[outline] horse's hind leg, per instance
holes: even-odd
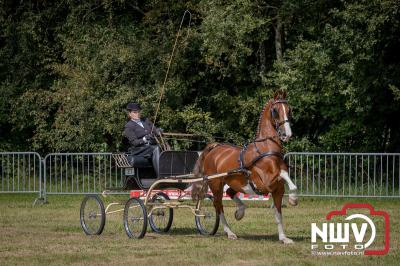
[[[236,203],[237,207],[236,211],[235,212],[235,218],[236,220],[240,220],[244,217],[245,213],[245,210],[247,207],[237,195],[237,191],[236,191],[229,187],[226,192],[232,200]]]
[[[294,243],[292,239],[286,237],[283,227],[282,211],[281,206],[282,208],[282,201],[284,193],[284,182],[281,180],[277,189],[277,190],[272,193],[273,201],[274,199],[275,211],[275,218],[278,228],[279,240],[283,242],[285,244],[290,244]]]
[[[237,236],[231,230],[225,218],[223,208],[222,202],[223,194],[223,189],[224,183],[220,180],[212,180],[209,184],[209,186],[214,196],[214,205],[222,223],[224,227],[224,230],[227,234],[229,239],[237,239]]]

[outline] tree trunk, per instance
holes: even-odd
[[[283,56],[283,51],[282,45],[283,47],[282,32],[283,34],[282,29],[283,28],[281,20],[279,16],[278,16],[276,21],[276,25],[274,26],[275,32],[275,43],[276,53],[276,57],[278,61],[281,61]]]
[[[266,50],[265,41],[264,41],[259,44],[260,63],[260,71],[263,75],[266,71],[266,65],[267,61],[266,57],[266,53],[265,48]]]

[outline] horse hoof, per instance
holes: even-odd
[[[289,238],[285,238],[281,240],[283,243],[284,244],[294,244],[294,241],[291,239]]]
[[[238,237],[234,234],[228,234],[228,239],[236,240],[237,238]]]
[[[298,204],[298,199],[296,194],[289,194],[289,196],[288,201],[291,206],[297,206]]]
[[[244,217],[245,213],[245,208],[238,208],[235,212],[234,217],[235,215],[235,219],[239,221],[240,220]]]

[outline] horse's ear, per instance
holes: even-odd
[[[279,100],[286,99],[286,95],[287,95],[286,91],[282,89],[278,90],[277,90],[274,95],[274,100]]]
[[[280,93],[282,93],[278,90],[276,91],[275,91],[274,95],[274,99],[275,101],[279,99],[280,99]]]
[[[282,90],[282,94],[280,95],[282,95],[282,99],[286,99],[287,94],[286,90]]]

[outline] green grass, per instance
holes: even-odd
[[[246,211],[246,215],[241,222],[233,219],[234,208],[231,202],[226,202],[225,212],[232,229],[238,236],[239,240],[228,240],[224,234],[221,225],[216,237],[204,237],[197,234],[193,216],[188,209],[175,210],[173,227],[169,233],[161,235],[148,232],[143,240],[132,240],[127,237],[122,227],[122,214],[115,214],[107,217],[105,230],[101,236],[86,236],[81,229],[79,221],[79,209],[82,196],[49,196],[49,204],[32,207],[32,203],[36,195],[10,195],[0,194],[0,265],[63,265],[67,264],[80,265],[136,265],[140,264],[151,265],[268,265],[272,264],[315,265],[397,265],[400,258],[399,245],[399,231],[400,205],[397,200],[337,199],[301,199],[299,207],[284,207],[283,212],[286,235],[295,241],[295,245],[283,245],[278,241],[277,230],[272,209],[265,208],[270,202],[253,203]],[[370,202],[376,209],[388,211],[391,218],[391,250],[386,256],[312,256],[310,250],[310,223],[315,222],[322,222],[329,211],[341,208],[346,202]],[[107,198],[106,203],[112,199]],[[126,196],[118,196],[122,199]]]

